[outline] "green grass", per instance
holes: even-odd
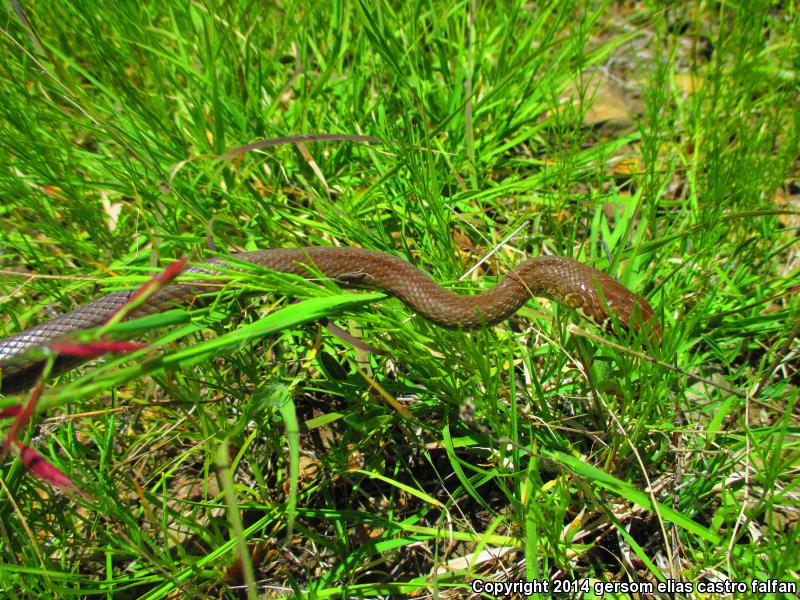
[[[649,298],[665,328],[662,345],[643,349],[640,340],[610,338],[567,310],[537,299],[499,327],[468,333],[437,328],[382,294],[344,291],[256,271],[236,275],[230,289],[197,306],[118,326],[151,344],[139,353],[94,363],[49,383],[24,439],[93,496],[89,500],[55,491],[7,455],[0,471],[0,587],[6,597],[278,596],[304,593],[311,597],[464,596],[473,580],[688,581],[798,580],[800,573],[800,412],[798,408],[798,200],[800,23],[795,3],[643,3],[419,3],[104,3],[89,1],[22,3],[30,28],[10,3],[0,28],[0,334],[11,334],[110,290],[134,285],[174,259],[280,246],[349,245],[396,253],[460,292],[476,292],[528,255],[556,253],[594,264]],[[224,153],[259,140],[322,133],[377,136],[383,144],[332,141],[280,144],[226,157]],[[633,117],[609,128],[589,113],[607,100],[595,83],[609,75]],[[382,353],[367,353],[323,326],[325,316]],[[458,279],[494,249],[491,260],[464,280]]]

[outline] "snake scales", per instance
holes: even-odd
[[[310,277],[314,270],[342,284],[378,288],[396,297],[417,313],[432,322],[445,327],[466,329],[495,324],[513,314],[532,296],[546,297],[583,314],[602,326],[608,326],[612,316],[625,327],[638,331],[643,324],[660,338],[660,327],[648,302],[602,272],[574,260],[556,256],[540,256],[525,260],[508,273],[492,288],[472,296],[463,296],[444,289],[426,274],[404,260],[389,254],[355,248],[323,247],[268,249],[231,255],[236,260],[249,262],[276,271]],[[0,341],[0,369],[2,373],[2,392],[7,393],[23,390],[33,384],[41,372],[42,361],[25,358],[30,348],[41,347],[72,333],[102,325],[131,299],[132,290],[111,293],[74,310]],[[160,312],[178,303],[184,303],[208,289],[200,284],[172,283],[159,290],[127,316],[134,318]],[[190,271],[215,274],[223,259],[215,259],[194,267]],[[56,361],[55,371],[64,371],[81,361],[63,356]]]

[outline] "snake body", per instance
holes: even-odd
[[[282,272],[311,278],[316,272],[347,286],[364,286],[382,290],[398,298],[419,315],[443,327],[468,329],[495,324],[512,315],[532,296],[546,297],[583,314],[602,326],[608,326],[612,316],[625,327],[637,330],[646,325],[660,338],[660,329],[648,302],[602,272],[574,260],[556,256],[540,256],[525,260],[508,273],[492,288],[472,296],[462,296],[443,288],[425,273],[398,257],[384,253],[355,248],[323,247],[281,248],[234,254],[231,258]],[[19,391],[31,386],[40,374],[43,361],[26,359],[25,354],[32,348],[45,346],[54,341],[82,330],[103,325],[130,300],[134,290],[111,293],[55,318],[0,341],[0,365],[3,393]],[[135,318],[163,311],[179,303],[185,303],[209,288],[199,283],[172,283],[150,296],[127,316]],[[188,270],[208,274],[219,274],[221,265],[230,270],[230,262],[214,259]],[[61,357],[56,363],[55,371],[63,371],[79,363],[80,359]]]

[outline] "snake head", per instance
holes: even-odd
[[[638,333],[645,330],[653,346],[660,344],[662,337],[662,328],[655,316],[655,312],[645,298],[631,291],[615,280],[605,275],[597,281],[600,297],[596,299],[598,302],[592,302],[596,315],[590,313],[590,317],[608,330],[613,331],[615,319],[625,330],[631,330]]]

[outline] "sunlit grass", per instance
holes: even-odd
[[[553,253],[577,258],[617,276],[654,305],[665,332],[661,347],[608,336],[546,300],[533,300],[509,323],[475,332],[448,331],[427,323],[394,299],[252,272],[240,274],[225,292],[196,306],[122,325],[150,345],[133,355],[95,363],[50,383],[39,403],[38,421],[22,437],[94,498],[60,495],[8,457],[0,474],[0,590],[36,597],[101,594],[156,598],[171,594],[239,597],[244,589],[278,595],[301,592],[318,597],[465,594],[475,578],[622,581],[798,579],[797,292],[798,22],[796,10],[759,3],[673,7],[554,3],[440,3],[128,4],[70,2],[22,4],[31,28],[9,7],[2,28],[0,127],[0,333],[11,334],[112,289],[134,285],[171,260],[279,246],[350,245],[396,253],[457,291],[474,292],[527,256]],[[284,144],[225,154],[257,140],[321,133],[375,136],[383,144],[329,141]],[[378,352],[324,327],[326,318]],[[608,80],[620,91],[617,101],[596,82]]]

